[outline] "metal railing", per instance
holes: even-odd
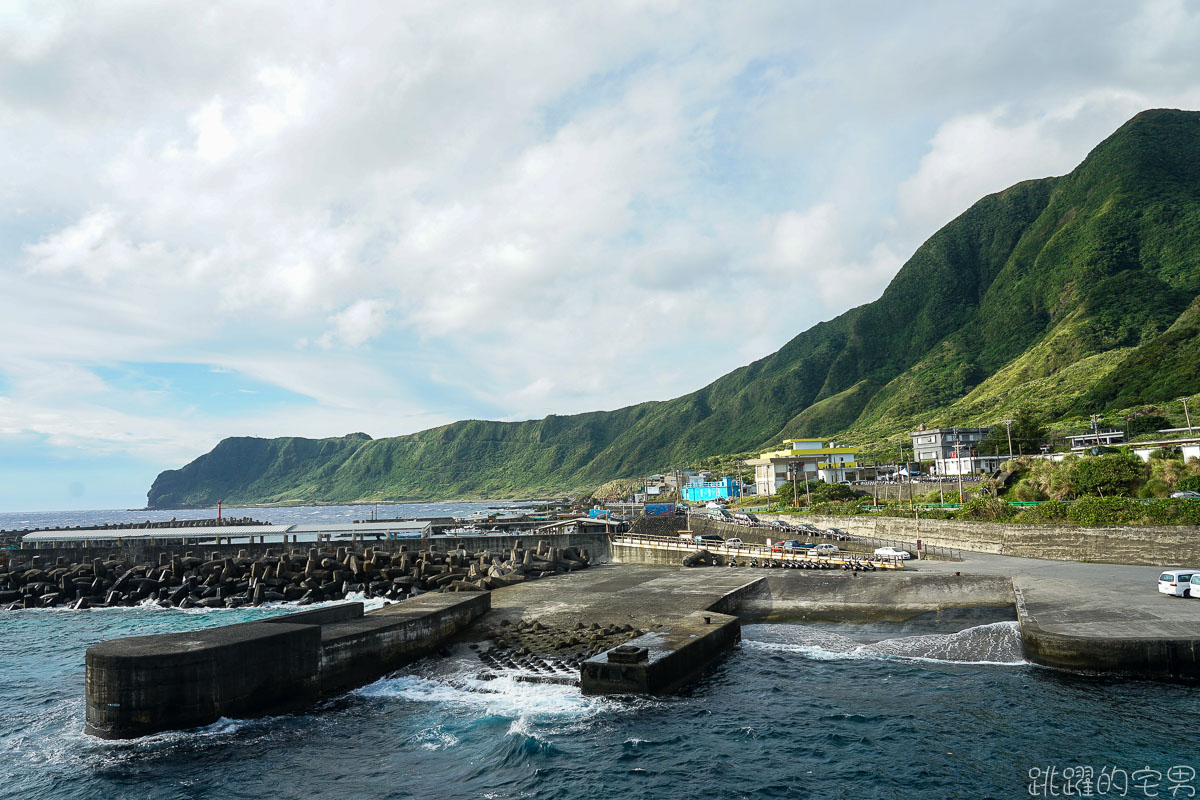
[[[831,529],[822,529],[812,524],[792,525],[767,521],[758,522],[712,517],[698,511],[694,516],[706,522],[764,531],[778,532],[780,535],[860,543],[871,548],[882,547],[892,547],[913,552],[920,558],[928,558],[951,561],[964,561],[961,549],[928,544],[916,537],[907,540],[844,532],[838,533]]]
[[[612,535],[611,543],[651,549],[685,552],[698,552],[702,550],[719,555],[779,561],[802,562],[842,567],[861,564],[887,569],[898,569],[903,567],[904,559],[897,557],[884,557],[868,554],[840,551],[834,554],[813,553],[810,548],[783,548],[779,543],[769,547],[764,544],[744,543],[731,545],[713,540],[708,541],[641,534],[623,533]]]

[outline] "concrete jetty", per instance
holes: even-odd
[[[222,716],[251,716],[293,709],[370,681],[453,640],[465,640],[479,655],[483,678],[507,671],[534,680],[580,683],[583,692],[656,693],[673,691],[694,678],[740,639],[740,620],[900,621],[923,615],[984,608],[1019,622],[1025,656],[1033,663],[1067,670],[1200,682],[1200,599],[1173,599],[1155,591],[1158,568],[1041,560],[972,553],[955,562],[911,560],[900,570],[856,571],[683,566],[636,562],[638,547],[622,547],[619,563],[602,563],[617,554],[598,543],[593,567],[478,591],[422,594],[365,616],[361,604],[347,604],[199,632],[119,640],[98,644],[87,652],[87,732],[117,739],[210,723]],[[647,561],[662,561],[665,550],[646,548]]]
[[[695,679],[702,670],[740,640],[740,620],[735,615],[742,606],[768,593],[765,578],[745,570],[684,569],[654,565],[612,564],[593,567],[586,572],[543,579],[537,585],[516,585],[492,592],[492,609],[467,636],[490,641],[490,647],[480,652],[481,661],[493,668],[503,663],[518,669],[537,666],[550,658],[575,671],[569,682],[578,683],[587,693],[668,693]],[[648,649],[649,657],[612,669],[601,669],[611,657],[617,660],[628,647]],[[534,678],[565,682],[563,675]]]
[[[581,689],[584,694],[663,694],[675,691],[740,641],[740,624],[737,616],[701,611],[676,619],[662,629],[636,637],[625,644],[589,659],[581,665]]]
[[[431,652],[489,609],[489,593],[426,594],[364,616],[362,603],[351,603],[257,621],[186,633],[135,637],[101,642],[86,651],[86,733],[105,738],[134,738],[165,730],[183,729],[210,724],[222,717],[251,717],[300,709],[319,699],[364,684]]]

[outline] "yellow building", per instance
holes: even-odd
[[[797,480],[822,481],[829,483],[858,480],[860,472],[856,459],[856,449],[852,447],[838,447],[835,443],[820,439],[783,440],[784,449],[762,453],[759,458],[747,460],[746,464],[755,467],[755,481],[758,495],[772,495],[795,474]]]

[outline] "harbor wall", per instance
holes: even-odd
[[[996,619],[1015,619],[1015,601],[1011,579],[1007,577],[953,575],[891,571],[858,574],[842,572],[788,572],[781,574],[770,573],[765,579],[768,591],[742,601],[739,612],[743,618],[782,621],[901,621],[933,612],[937,614],[960,610],[990,608],[997,609]]]
[[[1172,635],[1121,636],[1111,635],[1086,635],[1047,630],[1028,609],[1022,588],[1017,585],[1014,590],[1023,652],[1029,661],[1042,666],[1090,674],[1119,675],[1162,680],[1200,682],[1200,637],[1190,625],[1188,630],[1175,627]]]
[[[194,632],[114,639],[91,646],[86,652],[86,733],[105,738],[134,738],[161,731],[205,726],[223,717],[251,717],[300,709],[321,698],[371,681],[435,649],[490,608],[490,592],[473,593],[429,593],[366,615],[360,602]]]

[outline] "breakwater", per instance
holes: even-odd
[[[365,684],[432,651],[488,609],[490,594],[482,593],[470,596],[426,595],[364,615],[361,602],[196,632],[117,639],[93,645],[86,653],[86,732],[102,738],[133,738],[165,730],[189,728],[209,724],[223,717],[251,717],[300,709],[320,698]]]
[[[39,552],[14,554],[0,573],[0,604],[9,610],[67,606],[74,608],[129,606],[149,602],[168,607],[226,608],[277,602],[293,602],[299,605],[341,599],[353,594],[397,601],[427,591],[483,591],[547,575],[585,568],[591,562],[587,547],[561,547],[540,539],[534,549],[523,548],[519,539],[487,536],[488,541],[466,540],[424,541],[393,544],[396,549],[344,547],[277,552],[266,546],[256,558],[245,547],[232,557],[215,550],[203,557],[190,550],[180,554],[161,549],[144,554],[151,557],[136,562],[114,555],[77,560],[58,555],[51,561]]]

